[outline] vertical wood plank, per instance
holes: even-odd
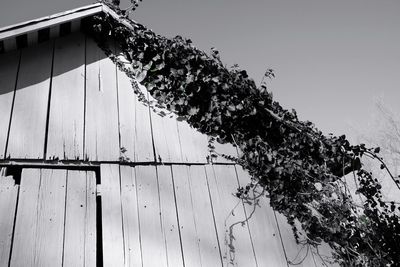
[[[199,245],[202,266],[217,266],[222,265],[222,259],[217,238],[217,233],[215,227],[211,204],[208,191],[206,176],[204,166],[193,165],[189,167],[189,180],[190,190],[192,198],[194,218],[195,218],[196,228],[198,234],[197,241]]]
[[[174,196],[174,189],[171,172],[171,167],[167,166],[158,166],[157,169],[160,195],[161,211],[163,230],[166,245],[167,253],[168,266],[172,267],[174,266],[178,267],[183,265],[182,253],[179,232],[179,228],[177,218],[175,197]]]
[[[14,93],[16,82],[20,52],[18,50],[13,52],[6,53],[4,54],[0,54],[0,119],[0,158],[4,158],[4,155],[8,132],[13,100]]]
[[[181,148],[183,161],[189,163],[207,163],[208,149],[208,142],[207,135],[202,134],[195,129],[190,126],[185,120],[181,122],[177,122],[178,126],[179,137]]]
[[[126,161],[136,161],[136,129],[135,125],[136,111],[136,104],[135,94],[133,90],[131,85],[130,78],[125,75],[122,71],[117,68],[118,94],[119,121],[120,146],[121,156]],[[151,132],[150,137],[151,139]]]
[[[37,226],[35,261],[35,266],[49,267],[62,265],[63,245],[64,224],[65,212],[66,177],[66,170],[61,170],[41,169],[41,179],[39,195]]]
[[[83,159],[83,138],[84,116],[84,104],[85,52],[85,37],[82,33],[77,33],[60,38],[55,41],[54,62],[50,106],[47,150],[46,157],[49,159],[55,158],[64,159]]]
[[[96,266],[96,181],[94,172],[78,171],[68,171],[67,182],[66,212],[64,249],[63,266],[79,267],[80,266],[92,267]]]
[[[85,226],[85,240],[84,238],[85,250],[85,262],[84,267],[93,267],[97,266],[96,263],[96,250],[97,240],[96,217],[96,177],[94,172],[89,172],[89,170],[86,174],[86,203]]]
[[[137,185],[137,190],[139,217],[142,252],[142,256],[143,266],[150,267],[162,267],[167,266],[166,252],[160,215],[160,208],[158,188],[156,170],[154,166],[137,166],[135,170]]]
[[[8,266],[9,261],[9,257],[11,249],[11,242],[14,223],[15,212],[17,201],[18,192],[19,186],[14,184],[14,180],[12,176],[8,176],[6,177],[0,176],[0,266]]]
[[[151,122],[150,118],[149,107],[145,105],[139,101],[136,94],[135,95],[135,130],[135,162],[151,161],[153,162],[155,158],[153,147],[154,147],[151,126]],[[147,96],[149,95],[146,88],[139,84],[139,89]]]
[[[122,223],[121,196],[119,165],[115,164],[101,164],[101,187],[102,209],[102,226],[103,234],[102,238],[103,242],[103,262],[105,267],[110,266],[124,266],[124,245]]]
[[[224,266],[257,266],[247,225],[243,207],[240,200],[234,195],[237,190],[237,182],[236,173],[233,165],[215,165],[211,166],[206,166],[207,176],[212,203],[214,211],[215,219],[221,250]]]
[[[48,102],[53,51],[53,42],[50,41],[45,43],[22,50],[21,61],[18,78],[11,124],[7,154],[14,158],[43,158]]]
[[[274,267],[283,266],[287,266],[287,263],[280,236],[276,220],[275,219],[274,212],[270,206],[267,198],[262,192],[249,190],[249,197],[255,199],[252,205],[245,201],[244,204],[247,218],[249,218],[248,223],[255,251],[258,266],[269,266]],[[240,186],[245,187],[251,180],[249,175],[241,166],[236,166],[237,173]],[[257,198],[256,196],[261,196]]]
[[[189,171],[187,166],[183,165],[173,165],[172,169],[175,188],[176,196],[176,202],[178,213],[182,244],[183,255],[186,266],[202,266],[200,254],[199,239],[199,233],[197,232],[194,211],[193,203],[191,193],[189,181]]]
[[[11,262],[11,266],[60,266],[62,263],[62,258],[65,200],[66,170],[53,170],[25,169],[22,173],[21,188],[18,207]]]
[[[142,266],[141,252],[139,232],[139,222],[137,204],[136,183],[136,179],[135,175],[134,168],[127,166],[120,166],[121,184],[121,198],[122,204],[123,222],[124,242],[125,266],[134,267],[138,266]]]
[[[11,266],[34,266],[35,262],[34,263],[35,254],[38,210],[38,209],[40,178],[40,169],[24,169],[22,172],[20,190],[17,211],[12,252],[11,261]]]
[[[118,88],[119,110],[120,128],[121,150],[123,147],[127,151],[122,154],[131,161],[140,162],[145,162],[154,161],[153,147],[150,121],[149,108],[139,101],[137,96],[133,90],[130,78],[126,76],[127,75],[117,68]],[[144,90],[146,92],[145,87]]]
[[[181,147],[179,139],[179,135],[177,126],[176,115],[167,111],[156,108],[157,112],[151,111],[151,117],[153,133],[154,144],[156,153],[156,160],[159,162],[169,162],[175,163],[182,162]],[[164,116],[158,115],[163,113],[167,115]],[[155,99],[150,98],[151,100],[156,101]]]
[[[86,43],[86,88],[85,141],[85,158],[94,161],[118,161],[120,156],[119,145],[118,111],[117,104],[116,66],[103,52],[92,39],[87,38]]]
[[[65,224],[65,232],[63,266],[67,267],[68,266],[74,267],[85,266],[85,220],[87,207],[86,198],[87,191],[86,184],[86,171],[67,171],[67,192],[66,201]]]

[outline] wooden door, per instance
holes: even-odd
[[[57,169],[23,168],[21,175],[20,184],[15,184],[11,176],[0,176],[0,266],[96,266],[96,178],[93,171],[84,171]]]

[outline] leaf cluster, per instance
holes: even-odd
[[[254,182],[252,186],[239,189],[238,196],[245,194],[256,184],[268,192],[271,206],[286,216],[295,231],[297,221],[306,235],[306,242],[317,247],[322,241],[326,242],[334,249],[337,262],[344,266],[395,266],[400,260],[400,251],[396,244],[400,244],[400,225],[395,204],[383,202],[379,181],[362,168],[361,160],[366,155],[380,159],[377,155],[380,149],[367,149],[364,144],[352,146],[344,136],[323,135],[311,122],[299,120],[295,111],[285,110],[278,102],[274,101],[271,93],[267,91],[267,80],[275,76],[273,70],[268,70],[260,86],[256,85],[246,72],[237,66],[228,69],[220,59],[218,51],[214,49],[208,54],[196,48],[191,41],[178,36],[171,39],[156,34],[142,25],[126,18],[115,19],[106,15],[96,17],[88,23],[88,31],[95,37],[111,59],[130,77],[146,86],[151,95],[158,101],[157,105],[173,112],[201,132],[227,142],[237,145],[242,154],[236,161],[252,175]],[[362,195],[366,201],[358,205],[354,202],[343,177],[353,171],[359,182],[358,194]],[[110,36],[116,41],[125,60],[121,60],[121,54],[116,54],[107,47],[105,42]],[[139,98],[146,101],[143,95]]]

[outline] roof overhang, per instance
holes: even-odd
[[[39,30],[48,27],[55,26],[55,25],[78,19],[81,19],[85,17],[94,15],[103,11],[105,6],[101,3],[97,3],[95,4],[89,5],[71,10],[40,18],[16,24],[0,28],[0,40],[1,40]]]
[[[73,31],[79,30],[81,24],[81,20],[83,19],[103,12],[117,19],[121,17],[104,3],[96,3],[71,10],[40,18],[12,25],[0,28],[0,53],[9,51],[20,48],[17,43],[19,38],[25,39],[25,46],[28,46],[38,42],[38,35],[41,30],[48,30],[51,38],[59,37],[60,33],[60,27],[64,24],[69,24]],[[124,21],[123,24],[129,28],[133,27]]]

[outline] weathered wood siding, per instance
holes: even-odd
[[[50,90],[54,44],[54,40],[39,45],[26,48],[21,51],[21,60],[18,72],[18,80],[16,80],[16,86],[15,97],[12,110],[7,151],[6,153],[9,157],[16,158],[23,158],[40,159],[44,157],[45,139],[47,134],[46,129],[48,106],[48,102]]]
[[[7,141],[10,118],[13,104],[13,100],[16,83],[18,72],[20,55],[20,51],[16,51],[14,52],[0,55],[0,158],[4,158],[5,154],[5,149]]]
[[[184,122],[178,122],[173,114],[161,116],[166,110],[154,111],[140,101],[133,90],[130,79],[112,63],[94,41],[79,32],[24,49],[20,52],[14,52],[1,55],[0,66],[0,110],[1,114],[0,125],[0,158],[19,159],[80,160],[102,162],[117,162],[121,160],[132,162],[192,163],[207,163],[210,159],[207,136],[201,134]],[[236,155],[235,148],[231,149],[217,144],[216,152]],[[228,162],[220,157],[213,162]]]
[[[0,198],[8,197],[8,201],[0,205],[0,209],[2,232],[7,238],[2,239],[7,246],[3,247],[1,255],[2,266],[7,266],[9,258],[11,266],[96,266],[96,234],[95,208],[95,177],[92,173],[84,171],[75,171],[44,169],[24,169],[21,178],[21,184],[17,186],[9,183],[6,192],[1,192]],[[12,243],[8,241],[11,236],[9,223],[3,224],[8,222],[15,222]],[[10,178],[0,177],[1,190],[4,190],[4,183]],[[16,206],[16,193],[19,188],[19,194]],[[3,220],[4,216],[11,219]]]
[[[55,43],[51,93],[49,112],[48,135],[46,157],[48,159],[83,159],[83,150],[84,110],[85,78],[85,36],[82,34],[76,34],[57,39]]]
[[[0,163],[5,164],[15,161],[22,165],[21,181],[15,184],[13,178],[0,171],[0,266],[95,266],[100,263],[106,266],[159,266],[180,267],[236,266],[240,267],[289,266],[295,264],[314,267],[323,265],[325,259],[306,247],[296,244],[289,226],[283,217],[272,210],[266,197],[261,198],[252,205],[234,196],[238,187],[246,185],[251,179],[245,170],[221,155],[237,157],[239,150],[231,144],[221,144],[196,131],[184,121],[178,121],[176,115],[143,103],[132,89],[131,81],[104,53],[93,40],[78,32],[20,50],[0,55]],[[147,100],[154,101],[143,86],[138,85]],[[62,161],[65,168],[51,166]],[[329,248],[323,247],[321,254],[329,254]],[[23,164],[37,164],[37,168],[29,168]],[[118,51],[111,41],[111,49]]]
[[[16,186],[13,179],[11,176],[2,178],[0,174],[0,237],[0,266],[7,266],[11,249],[11,244],[13,233],[13,229],[15,213],[16,204],[19,188],[17,184]]]
[[[97,186],[94,172],[57,169],[23,169],[20,185],[15,185],[11,176],[0,177],[0,249],[0,261],[4,267],[10,262],[10,266],[94,266],[101,260],[104,266],[259,266],[323,266],[330,255],[327,246],[320,248],[320,256],[314,249],[296,245],[290,228],[281,215],[276,216],[264,196],[255,206],[243,202],[234,195],[238,185],[247,183],[251,177],[238,165],[190,165],[174,164],[169,166],[139,165],[134,167],[115,164],[101,164],[101,181]],[[100,207],[102,216],[95,216]],[[100,192],[101,202],[95,199]],[[98,250],[99,241],[102,245],[102,251]]]

